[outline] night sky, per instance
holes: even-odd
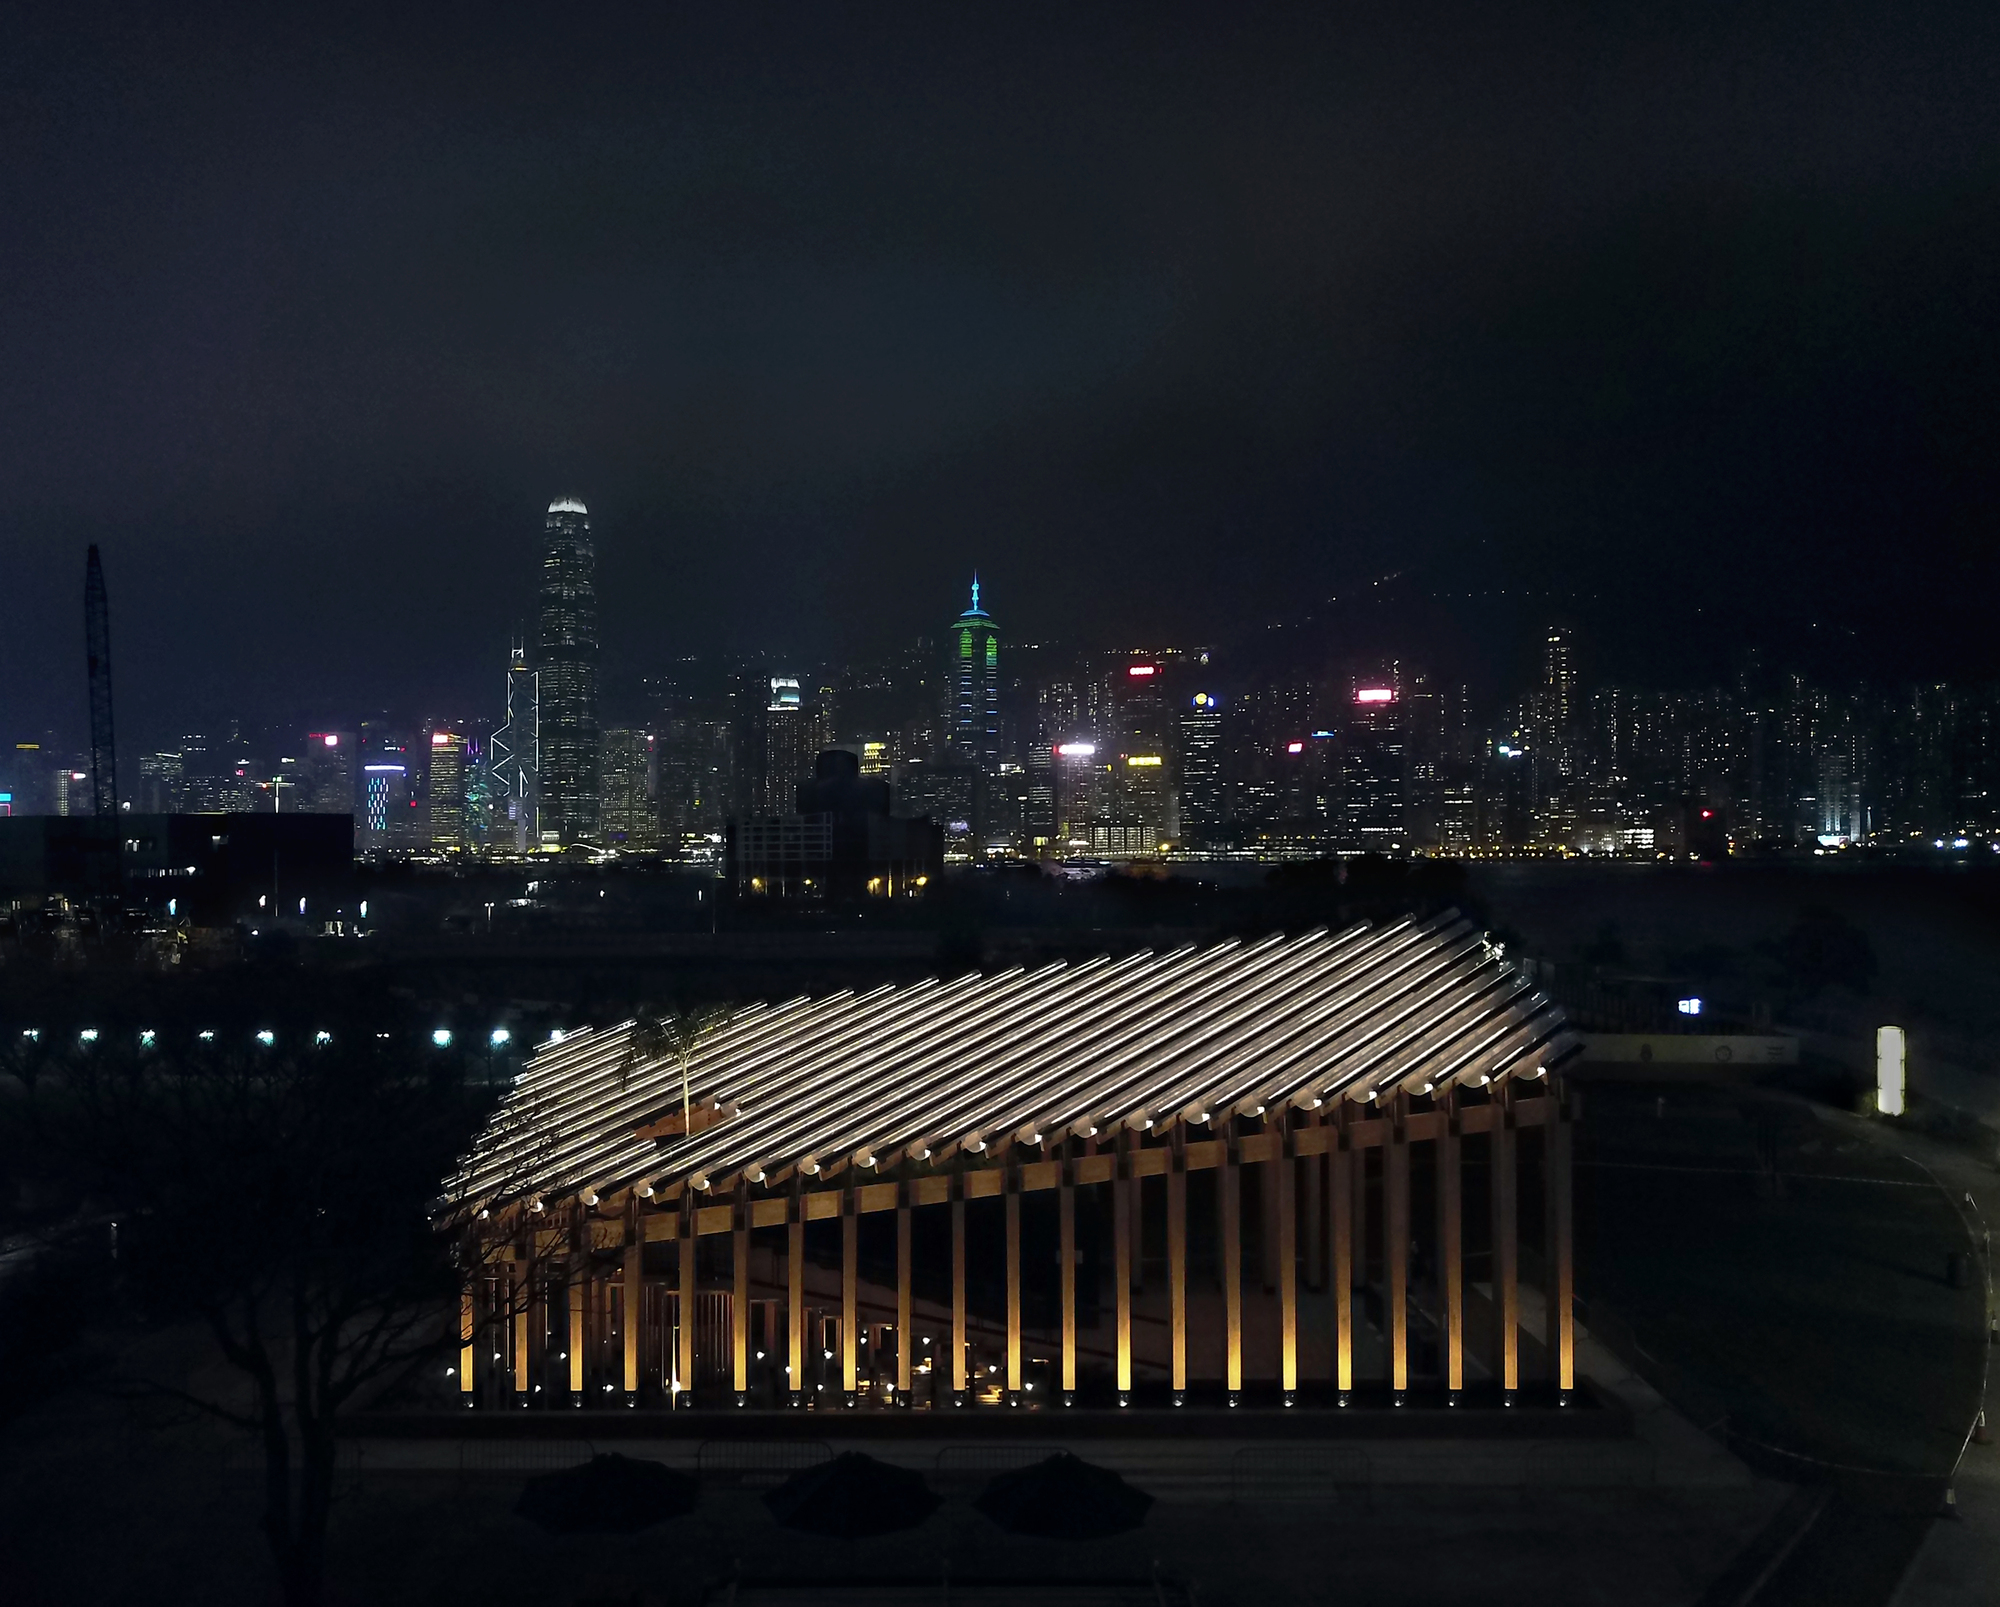
[[[82,739],[84,545],[104,544],[122,732],[166,736],[203,711],[484,710],[496,701],[509,625],[531,615],[541,511],[559,493],[587,500],[598,536],[608,666],[633,675],[684,651],[791,645],[803,654],[871,651],[948,619],[975,564],[1008,636],[1230,643],[1394,571],[1413,597],[1448,592],[1424,627],[1488,645],[1558,609],[1583,628],[1600,672],[1691,681],[1752,640],[1831,673],[2000,675],[1994,614],[2000,543],[2000,6],[1297,7],[1101,8],[663,7],[592,24],[574,7],[439,6],[327,21],[321,8],[11,6],[0,69],[0,717]]]

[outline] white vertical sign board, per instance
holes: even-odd
[[[1888,1116],[1901,1116],[1905,1110],[1906,1072],[1906,1048],[1905,1031],[1899,1026],[1885,1025],[1878,1028],[1876,1036],[1876,1059],[1879,1113]]]

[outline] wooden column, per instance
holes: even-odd
[[[1492,1299],[1495,1330],[1494,1374],[1509,1399],[1519,1387],[1518,1207],[1515,1122],[1511,1082],[1504,1082],[1494,1089],[1492,1123],[1489,1130],[1491,1147]]]
[[[741,1185],[735,1202],[732,1241],[732,1362],[733,1386],[739,1406],[747,1404],[749,1378],[750,1275],[750,1206],[746,1185]]]
[[[1171,1384],[1177,1403],[1187,1386],[1187,1224],[1186,1177],[1183,1128],[1177,1124],[1174,1130],[1167,1182],[1167,1235],[1170,1323]]]
[[[1328,1275],[1334,1311],[1334,1384],[1343,1403],[1348,1399],[1354,1384],[1353,1358],[1354,1206],[1357,1191],[1353,1179],[1356,1158],[1349,1142],[1347,1101],[1343,1099],[1328,1155],[1328,1182],[1330,1257]]]
[[[1263,1293],[1276,1294],[1280,1288],[1281,1239],[1283,1235],[1275,1165],[1265,1165],[1254,1177],[1258,1192],[1260,1227],[1259,1258]],[[1267,1117],[1265,1124],[1266,1132],[1277,1130]]]
[[[592,1288],[587,1266],[573,1266],[567,1285],[567,1360],[568,1388],[574,1403],[580,1404],[586,1386],[585,1363],[587,1350],[586,1321]]]
[[[1077,1356],[1077,1317],[1075,1203],[1071,1161],[1064,1156],[1059,1187],[1059,1245],[1061,1301],[1061,1386],[1066,1403],[1076,1388]]]
[[[951,1345],[952,1387],[956,1397],[963,1398],[968,1387],[968,1352],[969,1344],[966,1283],[966,1236],[964,1178],[962,1171],[952,1176],[951,1217],[952,1255],[952,1340]]]
[[[628,1398],[636,1396],[639,1390],[641,1345],[644,1329],[643,1247],[633,1231],[623,1251],[622,1274],[622,1381],[624,1391]]]
[[[1399,1093],[1389,1117],[1391,1124],[1385,1156],[1384,1248],[1385,1272],[1384,1281],[1388,1310],[1392,1391],[1399,1399],[1408,1388],[1408,1272],[1410,1252],[1409,1152],[1406,1123],[1406,1100]]]
[[[1564,1400],[1575,1387],[1575,1350],[1571,1134],[1566,1100],[1553,1077],[1546,1093],[1551,1102],[1544,1131],[1547,1179],[1545,1186],[1550,1247],[1547,1275],[1549,1309],[1546,1326],[1559,1400]]]
[[[1370,1227],[1369,1192],[1370,1151],[1357,1145],[1353,1151],[1351,1172],[1353,1192],[1353,1249],[1356,1284],[1365,1288],[1370,1282],[1372,1273],[1372,1243]]]
[[[1006,1361],[1005,1372],[1009,1404],[1015,1404],[1022,1387],[1021,1248],[1021,1207],[1018,1169],[1010,1159],[1005,1168],[1005,1194]]]
[[[697,1283],[694,1203],[690,1189],[683,1195],[678,1225],[678,1342],[675,1368],[680,1390],[684,1393],[693,1391],[696,1366],[696,1337]]]
[[[532,1300],[529,1262],[517,1261],[511,1265],[509,1282],[514,1334],[513,1375],[513,1389],[520,1403],[525,1405],[530,1389],[530,1329]]]
[[[787,1334],[788,1358],[787,1387],[794,1404],[801,1404],[806,1398],[805,1382],[804,1219],[803,1197],[795,1183],[788,1205],[787,1220]]]
[[[1225,1328],[1225,1386],[1233,1403],[1242,1388],[1242,1255],[1241,1169],[1236,1154],[1236,1138],[1226,1122],[1219,1137],[1220,1160],[1217,1172],[1222,1233]]]
[[[479,1337],[477,1288],[469,1282],[462,1291],[460,1307],[458,1373],[459,1392],[465,1404],[470,1407],[475,1399]]]
[[[897,1239],[897,1397],[899,1405],[908,1405],[912,1394],[915,1338],[913,1331],[912,1209],[908,1183],[899,1185],[896,1215]]]
[[[1316,1291],[1324,1287],[1326,1278],[1325,1255],[1325,1219],[1322,1198],[1324,1160],[1319,1154],[1299,1158],[1296,1163],[1295,1185],[1301,1190],[1298,1207],[1303,1229],[1302,1270],[1305,1287]],[[1320,1125],[1320,1113],[1314,1109],[1303,1118],[1306,1126]]]
[[[855,1187],[851,1184],[842,1191],[842,1293],[841,1332],[843,1388],[846,1404],[853,1404],[858,1387],[858,1197]]]
[[[1298,1387],[1298,1287],[1296,1174],[1299,1162],[1293,1151],[1293,1134],[1283,1113],[1265,1122],[1276,1150],[1267,1167],[1268,1191],[1275,1196],[1276,1204],[1280,1318],[1280,1383],[1288,1403]]]
[[[1455,1398],[1464,1388],[1464,1339],[1462,1153],[1459,1111],[1455,1092],[1448,1092],[1438,1104],[1443,1123],[1437,1143],[1437,1207],[1439,1226],[1439,1278],[1445,1330],[1445,1380],[1448,1393]]]
[[[1116,1387],[1123,1401],[1132,1388],[1132,1265],[1140,1212],[1139,1179],[1132,1175],[1133,1134],[1129,1130],[1120,1135],[1116,1175],[1113,1183],[1114,1291],[1116,1331]]]

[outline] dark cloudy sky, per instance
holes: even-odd
[[[388,16],[318,7],[10,7],[0,93],[0,717],[81,727],[83,546],[105,545],[124,722],[172,725],[182,705],[476,707],[490,701],[510,622],[530,611],[541,509],[560,492],[587,499],[598,530],[609,658],[634,671],[683,650],[774,645],[848,652],[936,626],[975,563],[1010,634],[1223,641],[1392,569],[1433,590],[1534,586],[1570,593],[1607,669],[1654,673],[1755,636],[1786,652],[1837,638],[1842,661],[1883,674],[2000,674],[1992,611],[2000,568],[2000,6],[1423,6],[1291,8],[772,6],[403,8]]]

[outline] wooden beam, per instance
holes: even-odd
[[[1408,1274],[1410,1251],[1409,1144],[1405,1125],[1396,1119],[1386,1151],[1384,1220],[1385,1238],[1385,1285],[1388,1310],[1392,1391],[1399,1400],[1409,1387]],[[1397,1095],[1397,1117],[1401,1115],[1404,1096]]]
[[[1502,1085],[1494,1111],[1495,1123],[1490,1129],[1491,1165],[1492,1278],[1496,1352],[1493,1370],[1507,1398],[1519,1388],[1518,1202],[1515,1128],[1511,1119],[1514,1113],[1511,1084]]]
[[[966,1204],[961,1175],[953,1179],[955,1187],[950,1203],[952,1250],[952,1385],[956,1401],[962,1403],[968,1387],[968,1326],[967,1297]]]
[[[915,1341],[912,1324],[913,1286],[912,1247],[912,1209],[906,1190],[897,1210],[897,1316],[896,1320],[897,1366],[897,1397],[899,1405],[909,1405],[913,1388],[913,1352]]]
[[[1225,1329],[1225,1386],[1233,1403],[1242,1388],[1242,1245],[1241,1169],[1230,1150],[1234,1147],[1225,1139],[1217,1180],[1221,1203]]]
[[[1280,1383],[1288,1402],[1298,1387],[1298,1286],[1296,1173],[1300,1164],[1283,1141],[1289,1137],[1283,1112],[1274,1119],[1273,1135],[1280,1140],[1279,1156],[1267,1164],[1267,1192],[1275,1197],[1280,1323]],[[1317,1161],[1305,1163],[1316,1168]]]
[[[1546,1332],[1550,1337],[1558,1399],[1565,1402],[1575,1387],[1575,1352],[1571,1127],[1565,1102],[1559,1090],[1552,1087],[1544,1138],[1547,1161],[1547,1211],[1552,1248],[1547,1275],[1549,1308]]]
[[[1328,1129],[1338,1146],[1328,1152],[1328,1184],[1330,1255],[1329,1277],[1334,1313],[1334,1383],[1342,1402],[1347,1400],[1354,1386],[1353,1359],[1354,1208],[1357,1193],[1352,1174],[1357,1169],[1355,1153],[1346,1145],[1344,1129]]]
[[[1132,1390],[1132,1313],[1134,1249],[1140,1211],[1140,1182],[1124,1163],[1130,1159],[1132,1134],[1121,1135],[1117,1159],[1122,1163],[1113,1184],[1114,1288],[1116,1331],[1116,1387],[1122,1399]]]
[[[1444,1311],[1446,1390],[1455,1397],[1464,1387],[1463,1213],[1462,1208],[1462,1142],[1455,1118],[1458,1113],[1455,1094],[1446,1093],[1444,1111],[1448,1118],[1436,1142],[1437,1200],[1441,1294]]]
[[[804,1298],[805,1220],[802,1198],[795,1192],[791,1200],[787,1223],[787,1290],[788,1390],[794,1405],[802,1404],[806,1398],[805,1381],[805,1302]]]
[[[1059,1188],[1059,1246],[1061,1302],[1061,1386],[1066,1402],[1076,1389],[1077,1355],[1077,1300],[1076,1277],[1075,1185],[1065,1177]]]
[[[842,1304],[841,1329],[843,1392],[846,1404],[853,1405],[858,1388],[858,1218],[855,1191],[849,1189],[844,1197],[847,1207],[842,1216]]]
[[[1006,1362],[1006,1386],[1010,1404],[1016,1404],[1022,1388],[1021,1239],[1021,1200],[1016,1178],[1010,1169],[1005,1197]]]

